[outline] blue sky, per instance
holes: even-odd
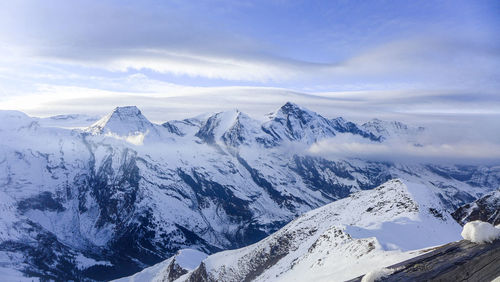
[[[267,94],[262,99],[275,100],[276,91],[266,91],[268,87],[287,89],[302,93],[327,95],[334,104],[339,99],[364,100],[364,104],[351,107],[353,111],[376,108],[373,114],[382,115],[384,111],[391,112],[446,114],[498,114],[500,107],[500,35],[500,1],[187,1],[66,1],[58,0],[38,1],[22,0],[0,2],[0,108],[22,110],[33,114],[44,115],[75,111],[103,113],[117,104],[134,103],[146,108],[153,106],[151,101],[176,96],[176,107],[185,108],[193,103],[193,97],[208,96],[224,87],[245,86]],[[212,108],[229,106],[242,107],[247,100],[232,99],[241,93],[232,87],[224,100]]]

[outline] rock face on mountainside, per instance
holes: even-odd
[[[370,121],[361,125],[360,129],[361,128],[365,131],[370,133],[378,137],[383,140],[391,138],[403,139],[409,142],[414,142],[426,129],[422,127],[412,127],[398,121],[391,121],[391,122],[374,119]]]
[[[488,282],[500,277],[500,240],[497,240],[490,244],[478,244],[463,240],[462,241],[450,243],[437,248],[425,254],[394,265],[387,268],[393,272],[393,273],[377,281],[479,281],[483,281]],[[359,277],[348,282],[361,281],[362,277]]]
[[[153,266],[147,268],[138,273],[137,273],[132,276],[114,280],[114,282],[125,282],[129,281],[142,282],[167,282],[176,280],[196,268],[208,255],[199,251],[191,249],[182,249],[170,258]]]
[[[87,278],[102,280],[112,279],[132,274],[172,256],[180,249],[191,248],[210,254],[223,250],[243,247],[256,242],[274,232],[301,214],[348,196],[357,191],[372,189],[393,178],[400,177],[432,187],[440,198],[444,210],[451,211],[499,187],[500,171],[499,167],[408,165],[347,159],[335,160],[309,155],[307,148],[319,139],[355,136],[376,142],[384,142],[383,131],[371,131],[348,121],[338,119],[334,121],[292,103],[286,103],[262,123],[238,111],[223,112],[179,121],[170,121],[160,125],[152,123],[135,107],[120,107],[84,130],[53,126],[44,126],[44,122],[19,112],[0,111],[0,269],[15,269],[17,274],[51,279],[80,280]]]
[[[498,190],[493,192],[489,193],[477,200],[471,203],[464,205],[456,210],[452,215],[461,225],[471,221],[478,220],[490,223],[494,225],[500,225],[500,190]]]

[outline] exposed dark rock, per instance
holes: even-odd
[[[336,135],[335,131],[330,121],[320,115],[303,108],[291,102],[287,102],[273,115],[271,120],[267,123],[262,125],[262,130],[273,138],[277,142],[283,140],[301,140],[307,135],[306,132],[314,132],[315,137],[320,137],[319,135],[332,137]]]
[[[270,242],[269,247],[259,250],[259,253],[251,255],[247,263],[248,267],[244,273],[238,273],[239,277],[236,279],[239,281],[252,281],[266,270],[274,265],[282,258],[288,254],[291,248],[297,248],[291,244],[294,234],[292,233],[284,233],[283,236],[280,236]],[[192,282],[207,281],[217,281],[207,273],[205,266],[202,262],[201,265],[188,276],[188,281]]]
[[[452,214],[453,217],[459,224],[463,225],[470,221],[478,220],[491,223],[491,224],[496,225],[500,224],[500,190],[492,192],[473,202],[465,205],[459,208],[454,212]]]
[[[430,252],[387,268],[395,270],[393,274],[381,279],[379,281],[473,281],[478,282],[485,281],[491,281],[500,276],[500,240],[497,240],[490,244],[477,244],[466,240],[458,241],[437,248]],[[361,281],[361,277],[349,281]]]
[[[283,195],[273,187],[273,185],[264,177],[262,175],[257,169],[251,167],[243,158],[238,155],[237,159],[243,166],[251,175],[252,179],[256,184],[264,189],[275,202],[279,203],[280,206],[284,206],[293,211],[294,209],[293,202],[309,205],[308,203],[304,201],[300,198],[292,195]]]
[[[53,198],[52,193],[48,192],[43,192],[36,196],[22,200],[18,204],[18,208],[20,212],[25,212],[31,209],[45,211],[54,211],[59,212],[64,211],[64,207],[60,202]]]
[[[437,218],[443,219],[443,214],[434,208],[429,208],[429,212],[434,216]]]
[[[164,275],[161,280],[161,282],[169,282],[174,281],[183,275],[189,272],[188,271],[188,270],[181,267],[177,262],[175,257],[174,256],[166,268],[166,272],[163,273]]]
[[[169,132],[175,134],[179,136],[184,136],[185,134],[175,125],[171,122],[166,122],[161,125],[166,128]]]
[[[202,262],[198,268],[188,277],[187,281],[192,282],[206,282],[210,281],[206,269],[205,264]]]
[[[383,139],[382,138],[381,136],[376,136],[372,133],[364,130],[359,127],[359,126],[352,122],[347,121],[341,117],[336,118],[331,120],[333,126],[336,131],[343,133],[350,133],[355,135],[359,135],[365,138],[367,138],[373,141],[379,142]]]
[[[329,161],[325,159],[312,157],[303,157],[295,155],[293,158],[293,162],[290,168],[302,177],[303,181],[311,190],[318,190],[326,197],[333,200],[343,198],[349,195],[353,186],[351,185],[346,185],[339,183],[328,177],[329,174],[333,174],[341,178],[349,180],[355,180],[354,176],[351,173],[345,163],[339,162]],[[373,185],[375,188],[377,185]]]

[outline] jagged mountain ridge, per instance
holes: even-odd
[[[117,282],[136,281],[161,282],[172,281],[177,279],[195,269],[208,255],[199,251],[191,249],[182,249],[173,256],[168,259],[157,264],[151,267],[149,267],[129,277],[126,277],[119,279],[113,281]]]
[[[234,111],[157,125],[148,121],[136,108],[118,108],[95,125],[84,131],[41,126],[38,122],[18,112],[12,117],[3,113],[0,182],[6,197],[1,199],[11,219],[1,218],[5,231],[0,244],[0,252],[19,255],[2,263],[34,276],[56,279],[111,279],[135,272],[171,256],[180,248],[193,248],[209,253],[229,248],[241,247],[253,243],[275,231],[300,214],[347,196],[353,192],[373,188],[388,180],[401,175],[418,178],[434,187],[450,210],[498,187],[500,173],[492,167],[462,167],[412,166],[351,160],[330,160],[310,156],[302,151],[291,150],[290,145],[307,146],[321,138],[332,138],[347,133],[337,129],[333,121],[288,102],[265,122],[261,123],[240,112]]]
[[[417,137],[425,131],[425,128],[420,126],[416,127],[412,127],[398,121],[383,121],[376,118],[363,124],[359,127],[367,132],[379,137],[382,140],[386,139],[395,138],[404,139],[407,141],[415,141]]]

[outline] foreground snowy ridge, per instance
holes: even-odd
[[[286,103],[263,121],[256,120],[237,110],[206,115],[179,121],[170,121],[161,125],[150,122],[136,107],[119,107],[100,120],[78,116],[57,117],[49,122],[12,111],[0,111],[0,240],[0,265],[32,277],[69,280],[93,279],[108,280],[133,274],[168,258],[182,249],[191,248],[208,254],[250,245],[273,233],[298,216],[359,191],[372,189],[387,181],[398,177],[429,188],[439,196],[443,211],[451,212],[461,205],[471,202],[500,186],[500,167],[389,163],[352,159],[333,159],[307,153],[309,146],[326,138],[356,137],[372,142],[383,142],[389,138],[408,139],[422,130],[394,122],[375,121],[370,124],[358,125],[340,118],[329,119],[293,103]],[[84,130],[67,128],[78,122],[89,122]],[[437,216],[444,213],[437,208],[434,212]],[[361,229],[357,233],[369,232]]]
[[[349,280],[349,282],[353,282],[374,281],[377,277],[384,276],[381,280],[389,282],[398,281],[497,281],[500,277],[500,226],[495,227],[490,223],[479,221],[474,221],[466,223],[461,234],[464,240],[453,242],[434,248],[427,252],[418,256],[391,266],[374,271],[362,276]]]
[[[437,196],[426,186],[397,179],[393,179],[372,190],[355,193],[346,198],[309,212],[293,221],[272,235],[257,243],[241,249],[220,252],[208,257],[194,270],[174,281],[341,281],[351,279],[363,274],[421,254],[421,249],[443,244],[460,239],[460,227],[443,208]]]
[[[199,251],[191,249],[182,249],[175,255],[170,258],[151,267],[149,267],[129,277],[114,280],[114,282],[124,282],[128,281],[143,282],[154,282],[173,281],[198,267],[202,260],[206,259],[208,255]]]

